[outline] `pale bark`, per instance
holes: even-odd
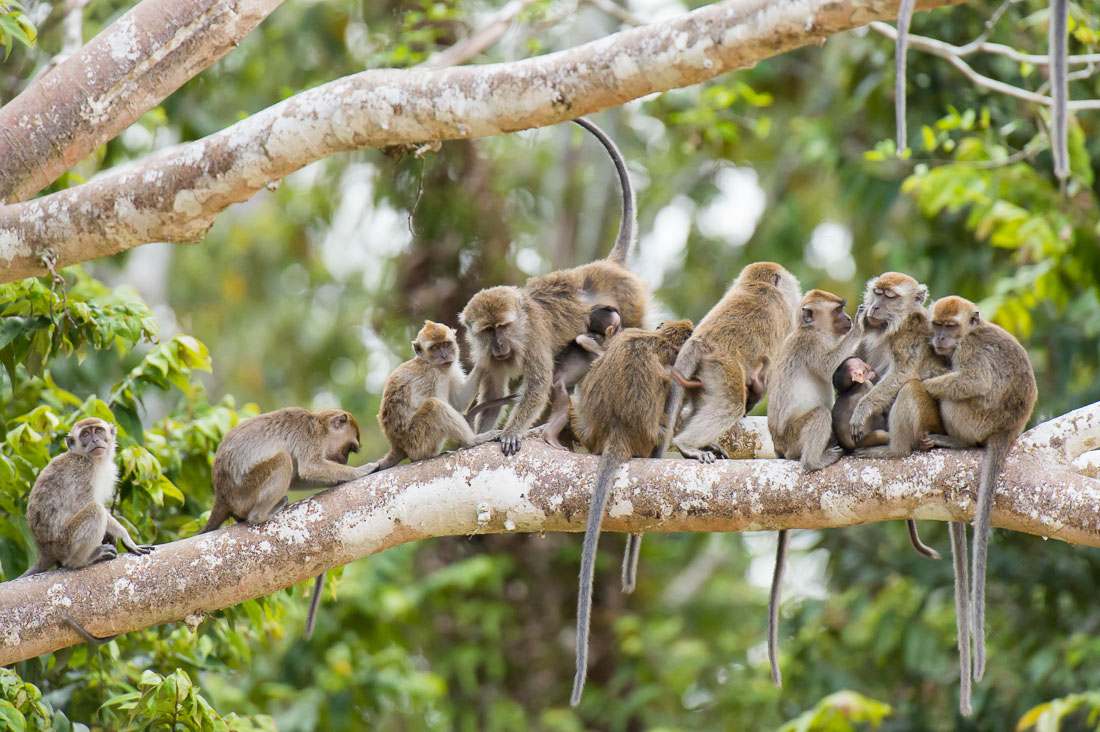
[[[431,70],[370,70],[298,94],[223,131],[103,175],[89,183],[34,200],[0,207],[0,266],[8,265],[0,281],[11,281],[46,272],[40,258],[48,251],[55,252],[61,266],[116,253],[152,241],[189,242],[201,240],[219,212],[309,163],[339,152],[419,142],[487,136],[559,123],[656,92],[691,85],[810,43],[821,43],[832,34],[894,15],[898,0],[726,0],[673,19],[624,31],[573,49],[512,63]],[[962,0],[920,0],[918,7],[928,9]]]
[[[59,613],[67,613],[97,635],[127,632],[174,620],[196,624],[201,615],[299,583],[321,572],[406,542],[431,537],[510,532],[583,531],[597,458],[553,451],[538,439],[528,439],[517,457],[505,458],[495,443],[388,470],[301,500],[258,527],[239,525],[161,546],[147,556],[128,555],[78,571],[58,570],[0,585],[0,665],[78,643],[77,635],[59,621]],[[901,460],[845,460],[818,473],[804,474],[796,462],[783,460],[724,460],[708,466],[689,460],[633,460],[619,473],[603,528],[615,532],[753,531],[786,528],[829,528],[908,518],[966,522],[973,514],[981,451],[934,450]],[[1100,481],[1073,471],[1071,452],[1027,451],[1037,444],[1083,445],[1100,439],[1100,402],[1027,433],[1009,459],[996,493],[992,525],[1100,548]]]
[[[0,110],[0,203],[24,201],[127,127],[202,70],[227,54],[283,0],[144,0],[74,54],[69,36],[75,33],[79,42],[81,3],[70,3],[66,20],[66,58]]]

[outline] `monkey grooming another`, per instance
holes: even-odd
[[[589,510],[579,577],[576,648],[576,673],[570,704],[575,707],[579,704],[587,672],[587,655],[595,556],[602,520],[608,501],[611,485],[620,467],[632,457],[659,457],[663,409],[671,377],[670,370],[678,352],[691,333],[691,321],[664,322],[656,331],[625,329],[613,340],[604,355],[597,360],[581,383],[577,403],[573,413],[573,431],[590,453],[601,455]]]
[[[625,328],[642,325],[649,296],[644,282],[627,268],[637,229],[634,195],[622,157],[612,141],[596,126],[584,119],[573,121],[595,135],[608,152],[618,172],[623,195],[623,215],[615,244],[607,259],[529,279],[523,288],[499,286],[482,290],[473,296],[459,317],[464,326],[473,364],[470,377],[458,403],[465,410],[477,395],[479,404],[488,404],[504,396],[512,379],[521,379],[518,401],[509,413],[501,438],[501,449],[506,456],[519,452],[522,434],[533,425],[549,401],[554,372],[554,356],[587,331],[593,302],[615,307]],[[487,407],[478,417],[478,430],[494,427],[502,406]]]
[[[38,475],[28,500],[26,519],[32,538],[38,550],[38,560],[21,577],[43,573],[58,564],[69,569],[78,569],[118,556],[114,543],[103,543],[105,536],[120,540],[131,553],[143,555],[153,550],[153,546],[136,544],[128,532],[104,506],[114,495],[117,476],[115,460],[116,426],[98,418],[85,418],[75,423],[66,438],[67,451],[52,459]],[[67,614],[61,613],[60,618],[90,644],[97,646],[118,636],[95,637]]]
[[[461,447],[470,447],[499,438],[500,429],[476,436],[465,418],[454,406],[467,379],[458,359],[459,351],[455,330],[427,319],[412,344],[415,357],[399,365],[386,379],[377,420],[392,448],[378,464],[378,470],[392,468],[407,457],[414,462],[438,455],[445,442],[450,441]]]
[[[614,307],[598,304],[591,309],[587,333],[579,336],[555,357],[553,381],[550,400],[551,406],[551,416],[543,432],[543,439],[552,446],[559,449],[568,449],[559,442],[559,434],[569,421],[570,392],[582,379],[595,359],[603,354],[609,341],[622,329],[621,317]]]
[[[973,681],[981,681],[985,665],[984,624],[985,584],[993,492],[1007,456],[1031,414],[1037,397],[1037,387],[1027,352],[1011,334],[984,319],[974,303],[956,296],[939,299],[933,307],[931,345],[937,354],[950,359],[951,371],[921,382],[927,393],[938,402],[946,434],[933,434],[930,439],[939,447],[964,448],[982,445],[986,448],[980,474],[974,527],[972,581],[970,604],[974,656]],[[951,524],[963,534],[960,549],[963,572],[956,575],[956,595],[966,595],[966,549],[964,524]]]
[[[879,377],[871,366],[858,357],[853,356],[846,359],[833,374],[832,382],[837,392],[832,411],[832,421],[833,431],[838,443],[845,451],[850,452],[859,447],[868,447],[888,444],[887,421],[883,415],[874,416],[868,428],[872,431],[863,437],[858,444],[852,439],[850,424],[851,414],[859,400],[869,392]]]
[[[227,432],[215,454],[212,477],[215,497],[209,518],[199,534],[215,530],[231,516],[238,521],[256,524],[266,520],[287,503],[286,493],[289,489],[317,488],[337,485],[370,474],[378,467],[373,463],[353,468],[346,464],[351,452],[358,452],[360,445],[358,424],[350,413],[337,409],[328,409],[313,413],[301,408],[290,407],[263,414],[244,420]],[[306,624],[305,638],[311,637],[320,600],[325,574],[317,576]]]
[[[767,418],[777,457],[799,460],[804,472],[817,471],[834,463],[842,457],[840,447],[832,446],[831,410],[833,406],[832,375],[855,348],[862,334],[862,320],[853,328],[852,320],[844,311],[845,301],[832,293],[814,289],[805,294],[801,302],[801,325],[784,340],[771,380],[773,388],[768,405]],[[769,604],[768,650],[773,684],[781,688],[782,680],[777,657],[779,595],[789,541],[789,530],[779,530],[777,553]]]
[[[666,408],[667,421],[661,454],[667,451],[670,441],[683,456],[709,463],[723,452],[716,442],[745,412],[750,399],[748,385],[756,378],[762,386],[784,339],[795,328],[801,295],[798,280],[779,264],[759,261],[745,267],[724,296],[705,316],[676,358],[675,369],[686,379],[701,382],[702,388],[692,395],[694,410],[674,439],[685,388],[678,383],[672,385]]]

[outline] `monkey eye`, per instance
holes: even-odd
[[[887,299],[894,299],[899,296],[898,295],[897,293],[892,290],[890,290],[885,292],[885,295]]]

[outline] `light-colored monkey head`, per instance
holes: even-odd
[[[841,337],[852,328],[852,320],[844,311],[846,301],[835,294],[815,289],[808,292],[802,299],[800,305],[801,310],[800,327],[813,329],[837,338]]]
[[[449,368],[458,359],[458,344],[455,330],[445,325],[426,320],[412,344],[416,356],[426,361],[433,366],[443,369]]]
[[[346,465],[351,452],[359,452],[360,444],[359,426],[353,416],[348,412],[338,409],[325,409],[314,414],[324,427],[324,431],[322,439],[323,449],[325,459]]]
[[[937,356],[952,357],[961,341],[973,327],[981,325],[983,320],[977,306],[964,298],[956,296],[948,296],[936,301],[933,307],[931,345]]]
[[[517,288],[508,286],[498,286],[482,290],[473,296],[460,315],[460,321],[466,328],[466,338],[476,362],[490,358],[497,361],[508,361],[522,357],[526,332],[526,323],[521,291]]]
[[[71,452],[82,455],[87,455],[97,459],[114,460],[117,429],[114,425],[99,418],[85,418],[75,423],[66,439],[67,449]]]
[[[833,375],[833,385],[841,394],[845,393],[858,386],[867,383],[873,383],[879,378],[871,366],[858,357],[851,357],[844,361]]]
[[[912,313],[922,309],[928,295],[927,287],[905,273],[887,272],[869,281],[864,294],[865,316],[865,324],[872,329],[893,331]]]
[[[780,290],[787,302],[793,319],[797,317],[802,296],[800,284],[796,277],[779,264],[771,262],[757,262],[748,265],[741,271],[734,283],[735,287],[748,282],[759,282],[775,286]]]
[[[660,336],[674,348],[678,351],[690,337],[693,331],[693,323],[689,320],[681,320],[677,321],[668,321],[661,323],[658,327],[657,331]]]
[[[608,305],[597,305],[591,309],[589,322],[588,333],[596,337],[606,344],[609,340],[621,330],[622,326],[621,316],[615,307]]]

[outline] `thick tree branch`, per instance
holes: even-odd
[[[82,2],[69,2],[65,22],[66,58],[0,110],[0,203],[24,201],[127,127],[202,70],[227,54],[283,0],[144,0],[74,54],[69,48],[72,33],[79,39]]]
[[[296,584],[326,570],[404,543],[430,537],[508,532],[583,531],[597,457],[562,453],[530,438],[518,456],[506,459],[494,443],[427,461],[395,468],[297,502],[260,526],[233,525],[213,533],[163,545],[147,556],[128,555],[78,571],[59,570],[0,585],[0,665],[78,643],[78,636],[58,619],[66,612],[98,635],[126,632],[166,622],[188,619]],[[785,528],[828,528],[908,518],[963,522],[973,515],[981,452],[936,450],[900,460],[846,460],[818,473],[805,475],[794,460],[724,460],[708,466],[689,460],[632,460],[618,476],[604,524],[608,531],[749,531]],[[993,511],[993,525],[1100,548],[1100,481],[1079,474],[1063,461],[1045,460],[1018,448],[1008,459]],[[1100,423],[1064,423],[1077,440],[1100,438]],[[1100,415],[1100,403],[1089,408]]]
[[[88,183],[32,201],[0,207],[0,265],[9,265],[0,281],[10,281],[44,273],[41,257],[49,249],[57,254],[61,266],[111,254],[151,241],[187,242],[200,240],[221,210],[311,162],[339,152],[417,142],[485,136],[559,123],[655,92],[691,85],[810,43],[821,43],[829,35],[895,14],[898,0],[726,0],[670,20],[628,30],[566,51],[512,63],[432,70],[372,70],[353,75],[296,95],[221,132],[104,175]],[[928,9],[961,0],[921,0],[917,7]]]

